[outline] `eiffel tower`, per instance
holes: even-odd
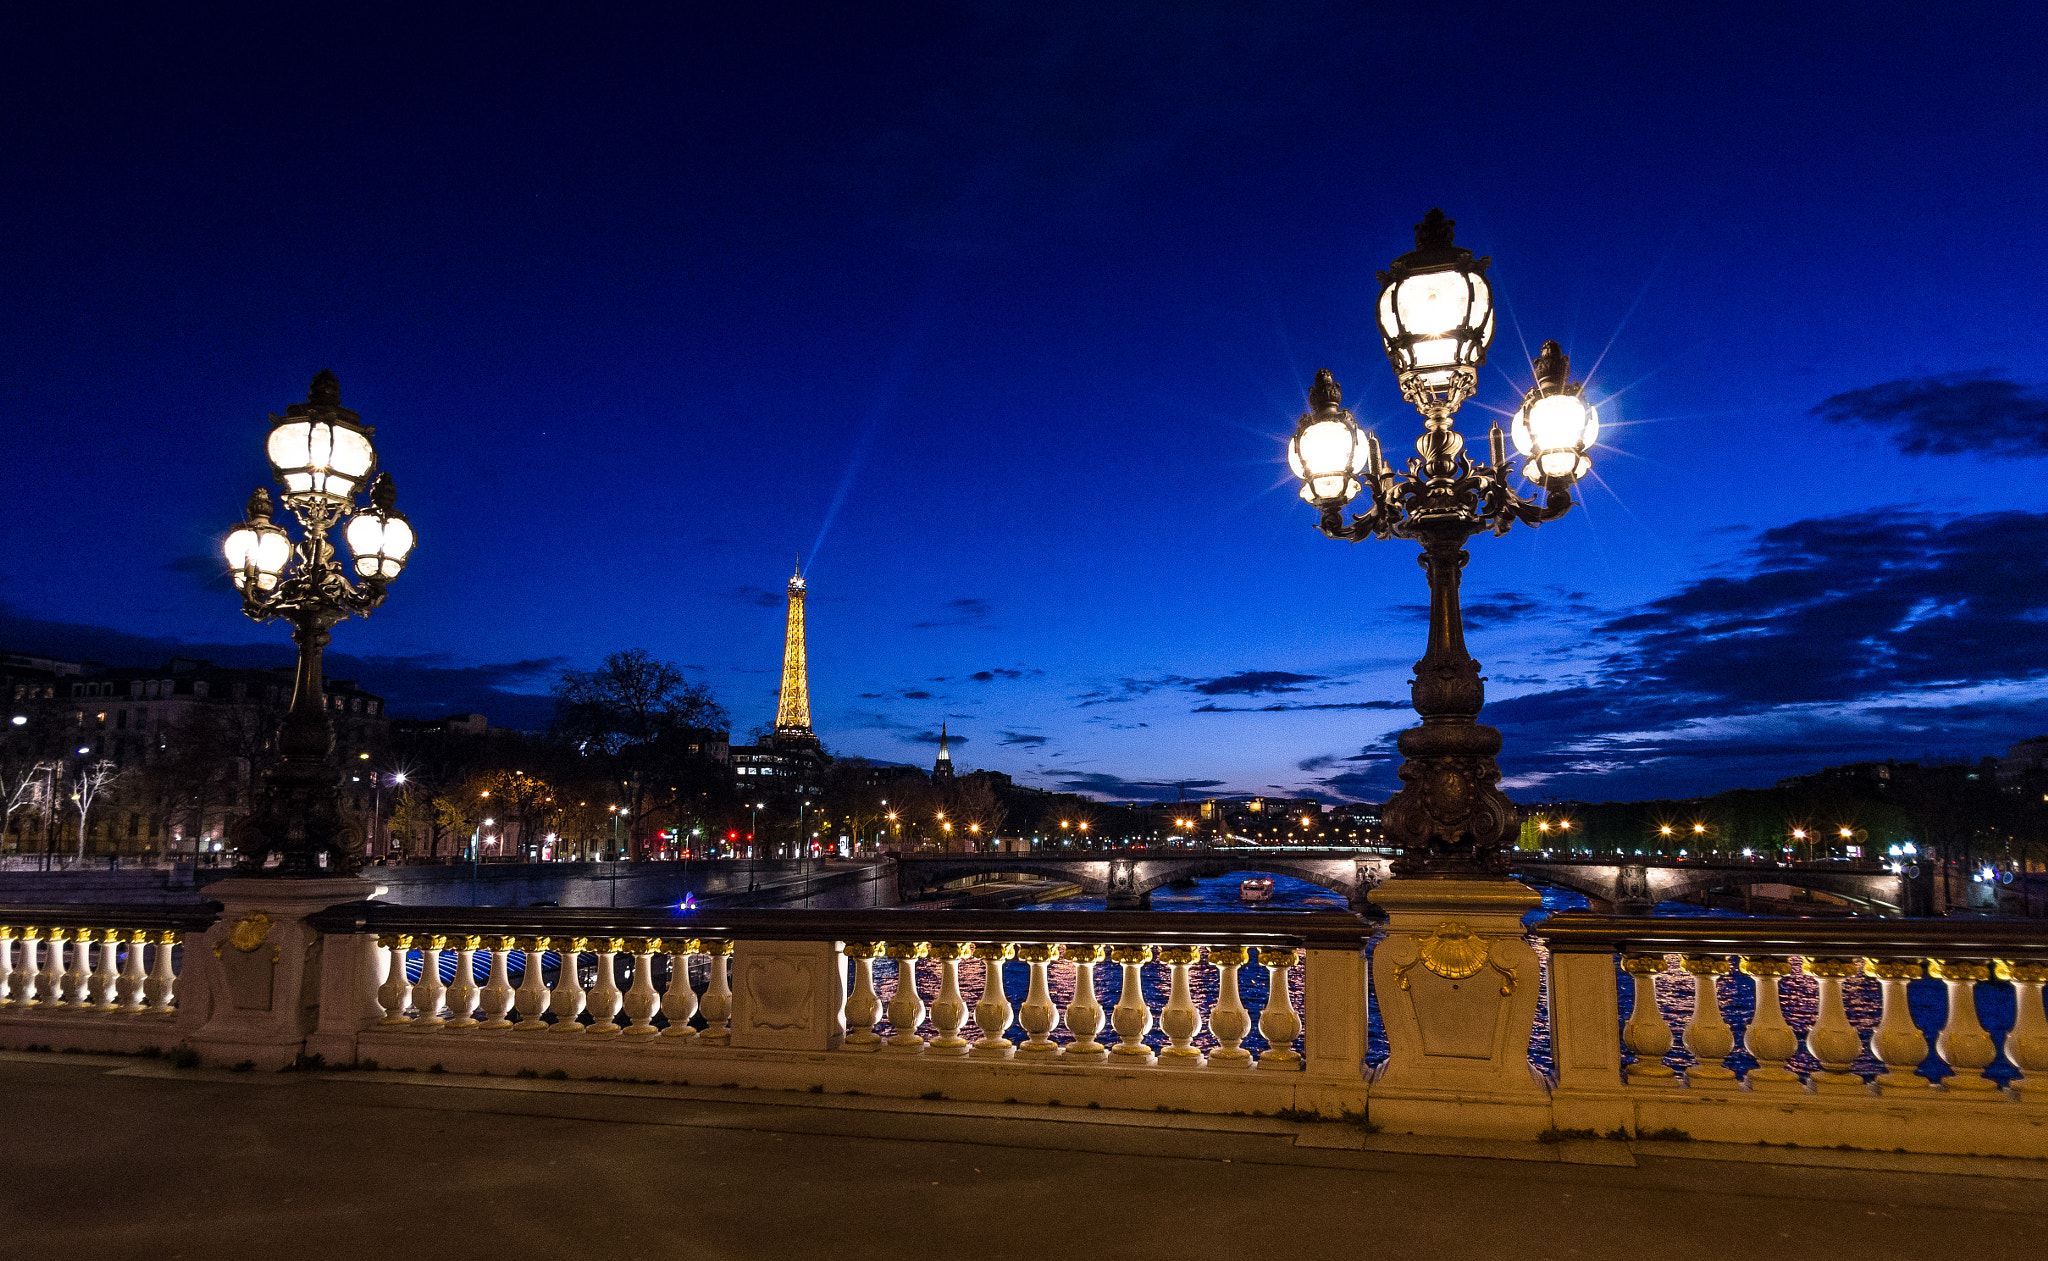
[[[808,686],[805,615],[806,584],[799,565],[788,581],[786,633],[778,709],[771,743],[779,748],[817,750],[821,745],[812,728]]]

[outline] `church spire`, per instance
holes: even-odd
[[[788,581],[786,638],[779,700],[775,728],[777,737],[816,740],[812,730],[808,688],[805,618],[806,582],[802,575],[799,558],[798,566]]]
[[[949,750],[946,726],[942,721],[941,735],[938,752],[932,773],[933,779],[949,779],[953,777],[954,770]]]

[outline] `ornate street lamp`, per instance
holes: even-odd
[[[286,620],[299,653],[292,706],[279,731],[280,763],[267,774],[239,861],[246,874],[297,876],[340,875],[355,869],[358,849],[340,814],[340,771],[333,761],[334,736],[322,680],[322,656],[334,626],[352,616],[366,616],[384,601],[387,584],[401,572],[415,543],[411,525],[395,508],[395,490],[388,474],[375,473],[374,429],[340,404],[338,379],[325,369],[313,378],[307,402],[276,416],[265,448],[285,506],[300,521],[303,537],[296,543],[274,521],[270,492],[260,486],[249,499],[246,521],[225,540],[224,551],[246,615],[255,621]],[[343,517],[353,563],[343,564],[329,535]],[[367,487],[369,504],[356,503]]]
[[[1572,507],[1571,488],[1590,468],[1586,452],[1599,432],[1596,418],[1556,341],[1545,342],[1535,364],[1536,383],[1525,395],[1511,423],[1515,448],[1526,459],[1519,471],[1512,466],[1503,429],[1492,426],[1487,460],[1474,459],[1453,426],[1458,407],[1473,395],[1494,329],[1494,300],[1485,274],[1490,261],[1453,244],[1454,222],[1434,208],[1416,228],[1416,247],[1379,274],[1378,324],[1383,345],[1405,398],[1422,414],[1426,428],[1403,472],[1386,463],[1376,434],[1360,429],[1330,371],[1319,371],[1286,453],[1305,501],[1318,510],[1321,533],[1343,541],[1400,538],[1419,542],[1431,596],[1429,648],[1416,666],[1411,698],[1423,724],[1400,735],[1402,789],[1384,808],[1384,831],[1404,852],[1392,865],[1399,875],[1502,874],[1514,837],[1512,805],[1497,788],[1501,733],[1475,721],[1484,701],[1478,663],[1466,653],[1458,591],[1467,538],[1487,530],[1503,535],[1517,521],[1533,526],[1556,519]],[[1541,494],[1540,500],[1523,498],[1509,484],[1517,471]],[[1371,506],[1345,523],[1343,508],[1363,494]]]

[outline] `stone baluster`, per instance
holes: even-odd
[[[1105,1024],[1105,1013],[1095,992],[1094,967],[1105,957],[1104,947],[1091,944],[1069,944],[1063,948],[1063,958],[1075,966],[1075,993],[1065,1012],[1066,1023],[1075,1040],[1066,1047],[1066,1056],[1106,1058],[1111,1048],[1096,1039]]]
[[[1924,974],[1919,960],[1885,960],[1864,958],[1864,972],[1882,982],[1882,1015],[1871,1041],[1872,1051],[1884,1063],[1878,1083],[1884,1086],[1919,1086],[1914,1075],[1929,1051],[1925,1037],[1911,1017],[1908,985]]]
[[[2016,1020],[2005,1040],[2005,1055],[2022,1073],[2009,1085],[2017,1090],[2034,1077],[2048,1078],[2048,1016],[2044,1016],[2043,989],[2048,982],[2048,962],[2023,962],[2001,961],[1997,964],[1997,976],[2012,983],[2015,992]]]
[[[1218,998],[1210,1014],[1209,1027],[1220,1044],[1208,1054],[1207,1063],[1214,1068],[1249,1068],[1253,1066],[1252,1053],[1240,1044],[1251,1030],[1250,1016],[1242,1001],[1239,988],[1239,970],[1249,959],[1249,950],[1241,946],[1210,946],[1207,951],[1208,962],[1218,970]]]
[[[929,946],[924,942],[891,942],[886,945],[886,955],[897,962],[897,979],[895,991],[888,1005],[888,1014],[893,1031],[884,1048],[891,1052],[915,1054],[923,1052],[927,1044],[918,1031],[925,1017],[925,1005],[916,985],[916,960],[926,956]]]
[[[846,942],[842,954],[853,962],[853,981],[845,1007],[848,1031],[842,1044],[843,1050],[872,1051],[884,1041],[875,1029],[883,1014],[873,977],[873,960],[883,952],[883,942]]]
[[[121,968],[115,987],[115,1003],[117,1010],[129,1014],[141,1012],[144,1002],[144,989],[146,981],[145,953],[150,934],[147,930],[131,930],[121,935],[127,948],[121,960]],[[0,983],[0,994],[4,994],[5,986]]]
[[[1157,1059],[1142,1039],[1152,1029],[1152,1014],[1143,994],[1141,968],[1150,959],[1152,948],[1148,945],[1113,945],[1109,951],[1111,960],[1122,967],[1122,986],[1119,999],[1112,1012],[1112,1025],[1121,1040],[1112,1047],[1113,1053],[1131,1063],[1153,1064]]]
[[[691,957],[700,952],[700,942],[693,938],[662,939],[661,950],[668,956],[670,977],[662,998],[662,1008],[667,1013],[668,1023],[664,1036],[684,1040],[695,1039],[698,1035],[690,1020],[698,1011],[698,1000],[690,982],[689,967]]]
[[[163,930],[154,935],[155,949],[150,974],[144,985],[144,994],[150,1015],[173,1016],[176,1011],[178,981],[173,952],[182,944],[183,934],[179,929]]]
[[[410,934],[385,934],[378,939],[378,945],[390,952],[387,977],[376,993],[378,1000],[385,1013],[379,1023],[383,1025],[402,1025],[410,1023],[410,1019],[405,1013],[410,1004],[411,986],[406,974],[406,961],[413,939]]]
[[[707,939],[700,943],[700,951],[709,958],[709,979],[700,1009],[706,1025],[699,1035],[703,1041],[723,1045],[730,1040],[731,992],[729,982],[729,959],[733,952],[733,942],[728,939]]]
[[[1798,1050],[1798,1035],[1785,1020],[1780,1000],[1780,981],[1791,974],[1791,963],[1786,959],[1750,955],[1742,957],[1741,970],[1755,981],[1755,1010],[1743,1040],[1744,1049],[1758,1061],[1749,1071],[1745,1079],[1750,1090],[1784,1090],[1801,1088],[1800,1077],[1786,1067],[1786,1063]]]
[[[436,934],[415,935],[415,943],[421,951],[421,968],[419,980],[412,985],[412,999],[417,1014],[411,1024],[412,1030],[420,1032],[433,1032],[442,1029],[446,1022],[442,1012],[447,996],[447,989],[440,976],[440,958],[449,941],[445,935]]]
[[[653,958],[663,947],[660,939],[635,938],[624,943],[632,956],[632,978],[623,1002],[623,1010],[631,1022],[622,1032],[636,1036],[657,1036],[660,1031],[652,1022],[660,1010],[660,996],[652,984]]]
[[[457,962],[453,980],[445,991],[448,1016],[447,1027],[466,1029],[476,1027],[479,1023],[475,1016],[480,996],[480,989],[475,979],[475,953],[481,947],[482,939],[476,935],[464,934],[452,938],[457,955]]]
[[[1726,956],[1688,955],[1682,957],[1683,968],[1694,979],[1695,1009],[1683,1030],[1684,1045],[1697,1059],[1687,1073],[1687,1083],[1694,1089],[1735,1089],[1739,1084],[1737,1073],[1726,1066],[1725,1061],[1734,1049],[1734,1036],[1720,1008],[1717,978],[1731,972],[1731,962]]]
[[[971,947],[972,956],[983,961],[985,979],[982,996],[975,1006],[974,1015],[983,1037],[973,1045],[971,1054],[977,1058],[1010,1059],[1016,1047],[1005,1035],[1014,1013],[1003,987],[1002,965],[1014,954],[1013,945],[1005,942],[979,942]]]
[[[596,983],[588,993],[587,1009],[592,1017],[591,1023],[583,1027],[586,1034],[599,1035],[617,1034],[621,1028],[615,1022],[622,1005],[623,995],[618,987],[616,977],[616,955],[625,949],[624,939],[616,937],[589,938],[588,947],[597,958]]]
[[[20,930],[21,955],[12,979],[12,1007],[31,1008],[40,1005],[40,973],[38,963],[38,948],[44,930],[36,926],[26,926]]]
[[[516,1010],[521,1018],[512,1028],[519,1031],[539,1031],[548,1027],[543,1017],[550,999],[544,976],[544,954],[552,944],[552,938],[540,936],[516,938],[516,944],[522,955],[522,979],[515,994]]]
[[[1062,1049],[1050,1036],[1059,1023],[1060,1013],[1050,994],[1047,968],[1059,949],[1054,943],[1027,943],[1016,946],[1017,957],[1028,965],[1029,973],[1027,996],[1018,1011],[1018,1022],[1028,1039],[1017,1048],[1024,1056],[1045,1058],[1062,1055]]]
[[[15,971],[13,965],[14,944],[17,938],[17,931],[13,926],[0,924],[0,1007],[12,1005],[14,1000],[14,979]]]
[[[92,1009],[109,1014],[120,1007],[117,993],[119,945],[122,934],[119,930],[88,930],[98,945],[97,955],[87,981],[87,998]]]
[[[580,980],[580,956],[591,944],[585,937],[554,938],[554,944],[559,960],[557,981],[551,995],[550,1010],[556,1018],[551,1031],[560,1034],[579,1034],[583,1027],[577,1018],[585,1009],[586,995]]]
[[[959,1032],[968,1019],[968,1009],[958,985],[958,962],[969,950],[966,942],[936,942],[930,944],[929,957],[941,964],[941,989],[931,1005],[930,1014],[937,1035],[928,1044],[929,1050],[937,1054],[966,1055],[971,1049],[971,1042]]]
[[[89,993],[91,973],[90,959],[91,945],[95,935],[91,928],[70,929],[71,946],[62,980],[64,1001],[75,1010],[88,1009],[91,1004]]]
[[[1293,1068],[1302,1064],[1302,1056],[1292,1045],[1302,1032],[1301,1021],[1293,1006],[1289,988],[1289,970],[1298,961],[1294,947],[1261,947],[1258,953],[1258,964],[1268,971],[1267,999],[1258,1021],[1261,1034],[1268,1041],[1268,1049],[1259,1057],[1258,1066],[1262,1068]]]
[[[486,1018],[479,1027],[488,1031],[498,1031],[513,1027],[513,1022],[509,1017],[514,1001],[514,992],[509,979],[508,957],[515,940],[504,936],[490,936],[482,939],[483,948],[490,952],[489,975],[479,995],[482,1012]]]
[[[1192,945],[1170,945],[1159,948],[1159,960],[1171,968],[1170,995],[1160,1014],[1160,1028],[1168,1037],[1170,1044],[1159,1052],[1159,1062],[1166,1067],[1203,1067],[1205,1060],[1203,1052],[1192,1044],[1202,1028],[1201,1014],[1191,996],[1190,969],[1200,958],[1200,948]]]
[[[38,976],[38,989],[41,1005],[47,1009],[62,1009],[68,1006],[71,994],[67,992],[64,944],[71,930],[61,927],[51,927],[45,931],[44,965]]]
[[[1851,1071],[1852,1063],[1863,1053],[1862,1039],[1848,1018],[1844,1002],[1843,980],[1861,973],[1860,961],[1852,958],[1806,957],[1803,969],[1818,980],[1818,1013],[1816,1022],[1806,1035],[1807,1050],[1821,1062],[1821,1071],[1810,1076],[1810,1083],[1816,1091],[1863,1091],[1867,1089],[1861,1078]]]
[[[1997,1056],[1996,1045],[1980,1024],[1974,1000],[1975,985],[1992,977],[1989,963],[1975,960],[1929,960],[1929,974],[1945,983],[1948,997],[1948,1015],[1936,1042],[1936,1052],[1954,1072],[1940,1083],[1943,1089],[1976,1092],[1996,1091],[1997,1083],[1982,1074]]]
[[[1663,954],[1631,954],[1623,956],[1622,967],[1634,980],[1634,1001],[1630,1017],[1623,1029],[1623,1043],[1636,1058],[1626,1069],[1628,1081],[1638,1081],[1675,1078],[1675,1073],[1662,1059],[1674,1046],[1671,1029],[1663,1017],[1657,1001],[1656,978],[1666,970],[1667,962]]]

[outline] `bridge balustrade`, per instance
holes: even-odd
[[[1569,912],[1548,918],[1536,930],[1550,951],[1556,1076],[1551,1098],[1560,1129],[1676,1130],[1698,1138],[2039,1155],[2048,1147],[2048,1021],[2041,992],[2048,977],[2048,935],[2032,924],[1933,921],[1611,917]],[[1979,988],[2004,984],[2012,986],[2016,1017],[2001,1046],[1979,1017]],[[1924,979],[1942,983],[1946,1011],[1931,1042],[1910,1010],[1910,985]],[[1845,987],[1876,988],[1876,1021],[1866,1032],[1851,1021]],[[1813,1007],[1803,1036],[1786,1018],[1794,998]],[[1745,1004],[1737,1000],[1736,973],[1751,979],[1754,996]],[[1624,1011],[1619,977],[1630,977],[1634,996]]]
[[[177,1018],[187,936],[212,924],[217,908],[208,905],[174,908],[80,905],[0,906],[0,1030],[49,1031],[54,1040],[84,1022],[99,1022],[96,1029],[112,1036],[94,1039],[122,1050],[175,1041],[178,1032],[163,1025]]]

